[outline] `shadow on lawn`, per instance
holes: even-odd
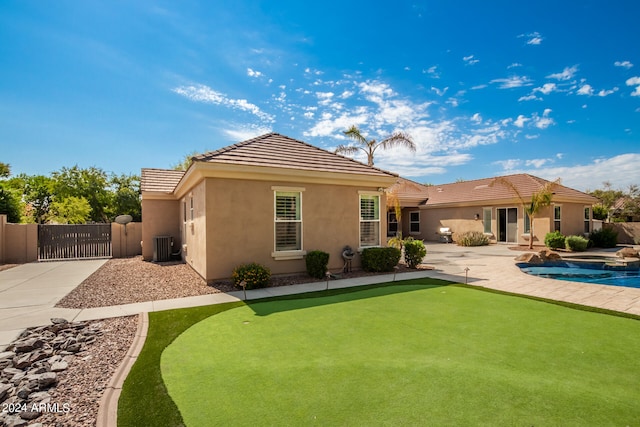
[[[416,279],[348,288],[332,289],[308,293],[246,301],[246,305],[253,310],[256,315],[265,316],[276,313],[326,305],[384,296],[400,293],[452,285],[454,282],[430,278]]]

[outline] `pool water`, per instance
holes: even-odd
[[[605,265],[596,263],[592,264],[578,264],[563,262],[537,265],[533,265],[525,263],[518,264],[522,271],[529,274],[541,277],[570,281],[617,286],[640,288],[640,272],[637,268],[633,269],[607,269]]]

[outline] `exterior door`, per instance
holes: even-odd
[[[517,208],[497,208],[498,224],[498,242],[513,243],[517,243]]]

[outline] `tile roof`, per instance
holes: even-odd
[[[517,198],[512,189],[508,186],[497,182],[492,185],[496,178],[486,178],[477,180],[466,181],[448,184],[428,186],[428,200],[425,206],[434,206],[448,204],[461,204],[494,200],[512,200]],[[526,200],[534,193],[540,190],[548,181],[544,179],[527,174],[516,174],[507,176],[499,177],[510,181],[518,190],[521,196]],[[583,192],[558,184],[553,191],[555,200],[569,200],[583,201],[587,203],[597,203],[597,199]]]
[[[193,161],[201,162],[270,167],[327,172],[393,177],[398,175],[365,164],[349,158],[339,155],[292,138],[275,133],[270,133],[223,148],[193,157]]]
[[[413,207],[421,205],[425,203],[429,196],[429,187],[419,183],[400,177],[395,184],[388,188],[389,199],[392,200],[395,196],[402,207]]]
[[[141,191],[152,192],[172,193],[177,185],[184,175],[185,171],[175,170],[155,169],[143,168],[141,172]]]

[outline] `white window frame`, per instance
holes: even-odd
[[[490,207],[483,207],[483,233],[486,234],[492,234],[492,219],[493,209]]]
[[[363,191],[359,191],[358,203],[359,215],[359,223],[358,227],[359,233],[359,250],[361,250],[370,247],[381,247],[381,223],[380,219],[381,201],[381,196],[379,192]],[[377,243],[373,244],[369,244],[363,245],[362,234],[362,223],[377,223]],[[374,219],[364,219],[362,213],[362,200],[365,198],[377,198],[377,212],[374,212]],[[375,201],[374,204],[375,207]]]
[[[419,235],[420,233],[420,211],[410,211],[409,214],[409,230],[410,234]],[[412,216],[413,214],[417,214],[417,221],[412,220]],[[412,230],[414,224],[415,226],[417,223],[417,231]]]
[[[304,249],[303,203],[303,198],[302,194],[305,190],[305,188],[299,187],[290,187],[272,186],[273,196],[274,239],[273,248],[271,255],[275,260],[285,260],[302,259],[306,253]],[[299,230],[300,234],[299,239],[299,249],[278,250],[277,245],[277,224],[282,222],[291,223],[299,223]],[[293,220],[289,219],[281,219],[277,217],[277,198],[279,194],[286,194],[284,193],[297,194],[297,200],[299,200],[299,217]]]
[[[562,211],[561,209],[562,205],[554,205],[553,217],[554,219],[554,231],[557,231],[562,232],[561,229]],[[558,215],[556,217],[556,213],[557,211]]]
[[[591,231],[591,222],[592,210],[591,206],[585,206],[584,209],[584,224],[585,224],[584,228],[584,232],[587,236]]]
[[[528,213],[523,211],[523,224],[524,234],[528,236],[531,232],[531,219]]]

